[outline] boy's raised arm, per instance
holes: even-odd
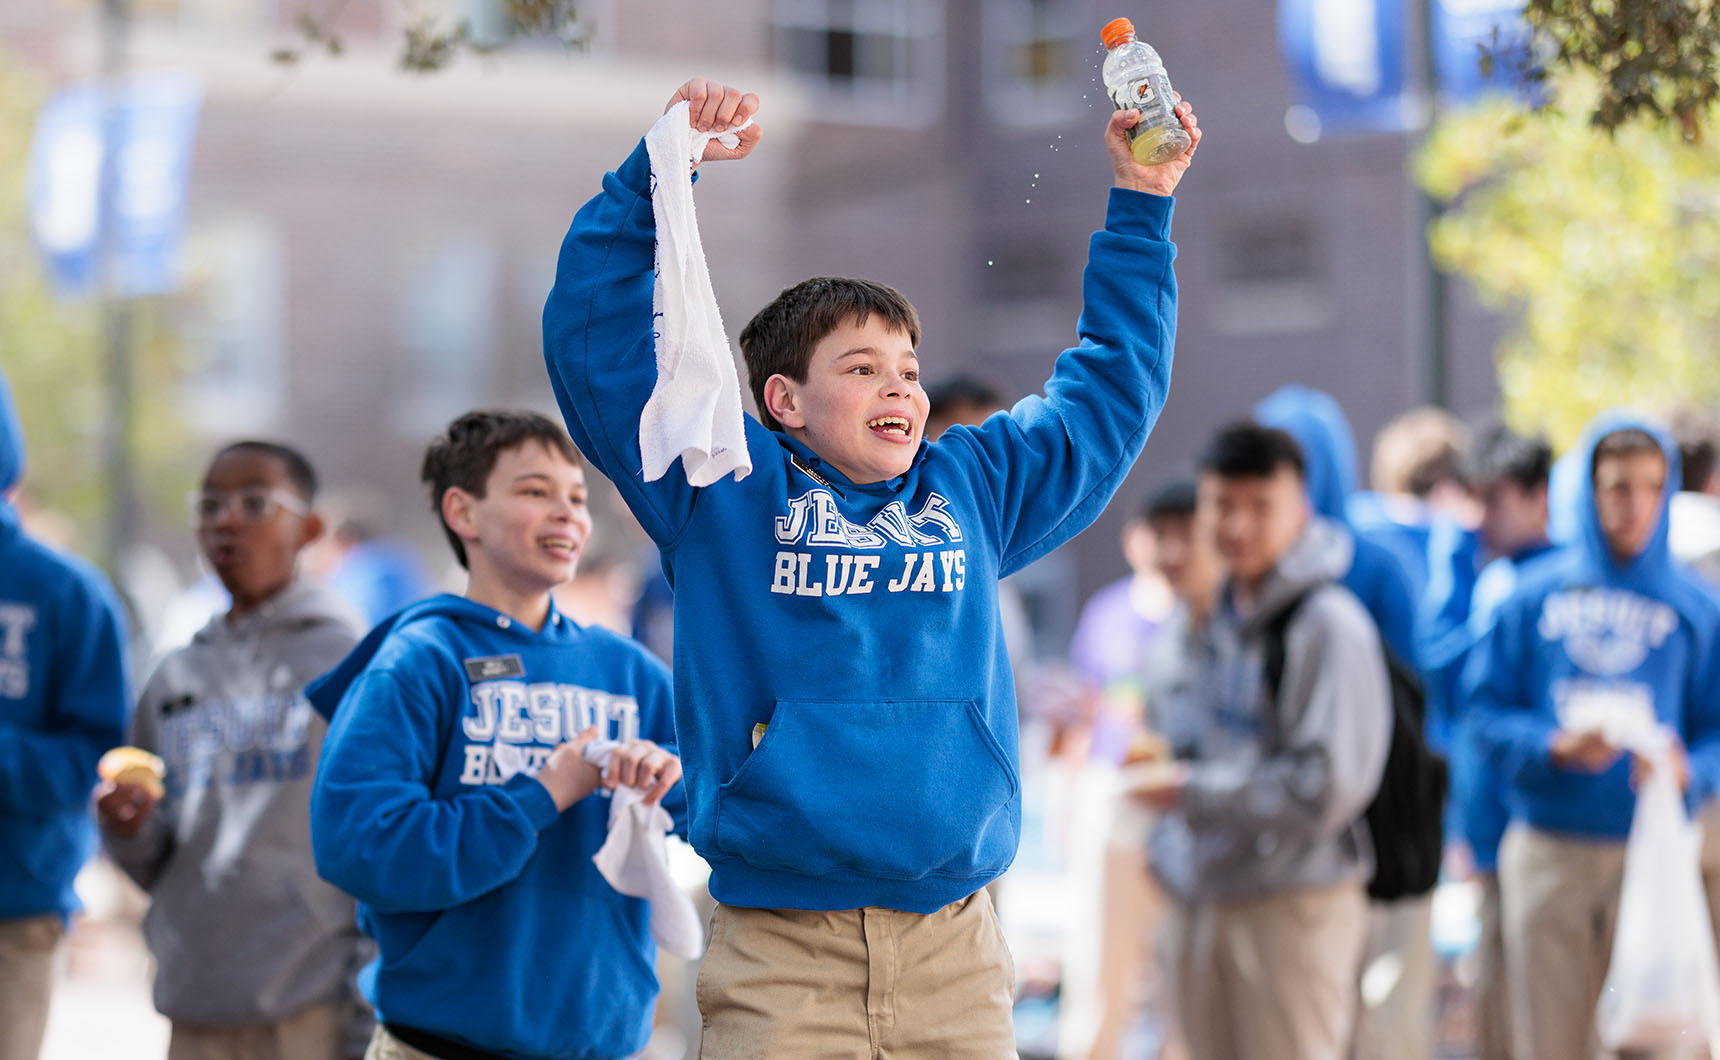
[[[1176,111],[1193,141],[1187,151],[1167,163],[1148,167],[1133,161],[1125,131],[1139,120],[1139,111],[1114,112],[1105,136],[1115,175],[1103,230],[1093,235],[1083,282],[1084,309],[1078,325],[1080,343],[1061,355],[1043,394],[1019,401],[1008,417],[994,417],[979,428],[951,430],[937,444],[969,447],[964,457],[975,462],[996,493],[1003,545],[1002,574],[1012,573],[1058,546],[1097,518],[1136,459],[1168,393],[1176,319],[1175,247],[1169,240],[1173,193],[1190,163],[1202,136],[1189,103],[1179,103]]]
[[[649,159],[642,140],[623,164],[604,178],[602,192],[579,210],[562,245],[554,285],[545,308],[543,325],[546,364],[556,397],[573,440],[592,463],[615,484],[642,525],[660,545],[671,543],[686,519],[695,492],[675,469],[654,482],[644,481],[638,433],[640,416],[656,382],[653,300],[655,235]],[[701,132],[727,129],[750,118],[758,110],[758,97],[701,78],[686,82],[669,101],[670,107],[684,99],[690,102],[690,121]],[[757,124],[740,131],[738,146],[729,149],[713,138],[706,148],[703,161],[738,159],[747,156],[760,138]]]

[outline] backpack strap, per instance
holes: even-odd
[[[1276,724],[1278,716],[1278,701],[1287,660],[1286,640],[1289,626],[1306,601],[1326,586],[1322,584],[1305,590],[1296,596],[1268,621],[1264,631],[1263,689],[1268,696],[1268,716],[1273,724],[1273,743],[1277,742]]]

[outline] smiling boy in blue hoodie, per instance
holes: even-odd
[[[612,481],[657,544],[675,591],[675,706],[697,850],[710,862],[717,910],[700,986],[705,1058],[864,1055],[953,1058],[1013,1055],[1011,963],[984,887],[1012,863],[1020,832],[1016,704],[999,622],[998,580],[1065,542],[1100,513],[1138,454],[1168,391],[1175,313],[1170,197],[1194,150],[1158,168],[1135,165],[1124,134],[1138,112],[1114,114],[1105,138],[1115,173],[1105,229],[1092,239],[1078,346],[1062,355],[1045,391],[974,427],[958,426],[925,445],[917,314],[897,291],[870,281],[821,277],[788,288],[745,327],[740,341],[760,419],[745,422],[753,469],[745,479],[692,488],[679,471],[645,482],[639,446],[640,413],[653,389],[653,213],[648,156],[642,143],[573,220],[543,320],[549,375],[575,441]],[[697,130],[727,130],[756,112],[758,97],[698,79],[681,87]],[[759,140],[755,124],[732,150],[712,141],[703,160],[744,157]]]
[[[333,717],[311,801],[313,847],[320,874],[358,899],[360,922],[376,940],[381,956],[360,977],[379,1021],[367,1060],[619,1060],[645,1047],[658,988],[646,901],[615,892],[591,860],[608,836],[609,802],[592,796],[600,784],[640,788],[649,802],[663,798],[678,781],[667,671],[639,645],[601,629],[582,627],[556,611],[550,591],[570,578],[592,530],[582,467],[565,431],[535,413],[475,412],[457,419],[426,453],[422,474],[450,545],[470,576],[465,596],[442,595],[408,608],[376,628],[345,662],[311,688],[312,703]],[[585,761],[582,752],[594,739],[619,743],[604,775]]]
[[[1625,413],[1597,417],[1574,452],[1581,472],[1574,541],[1521,570],[1516,589],[1500,608],[1470,670],[1469,701],[1480,746],[1505,777],[1512,822],[1498,854],[1513,1043],[1516,1060],[1559,1060],[1591,1054],[1595,1007],[1608,962],[1635,799],[1629,757],[1608,737],[1606,725],[1651,715],[1688,749],[1678,768],[1688,806],[1700,805],[1720,785],[1720,605],[1692,572],[1674,562],[1667,547],[1667,505],[1678,478],[1678,451],[1659,427]]]
[[[125,665],[125,628],[120,607],[103,578],[90,566],[56,552],[25,535],[11,497],[24,472],[24,441],[6,377],[0,372],[0,1057],[36,1057],[46,1026],[53,955],[65,932],[69,915],[80,907],[72,883],[95,843],[87,808],[100,754],[123,741],[129,698]]]

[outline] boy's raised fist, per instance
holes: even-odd
[[[671,98],[665,108],[665,112],[683,99],[689,101],[689,119],[693,128],[700,132],[725,132],[753,117],[760,105],[757,95],[702,78],[694,78],[682,85]],[[707,144],[701,161],[735,160],[747,156],[760,139],[761,129],[755,124],[737,132],[739,142],[735,148],[727,148],[714,138]]]
[[[1111,115],[1105,138],[1107,150],[1114,168],[1116,186],[1163,196],[1171,195],[1188,167],[1203,136],[1191,106],[1178,93],[1174,112],[1190,136],[1190,145],[1184,152],[1168,161],[1155,166],[1143,166],[1134,160],[1126,131],[1140,121],[1140,110],[1118,110]]]

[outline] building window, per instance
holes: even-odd
[[[1084,13],[1068,0],[988,0],[982,10],[985,44],[982,50],[983,97],[995,120],[1016,125],[1048,124],[1067,120],[1085,102],[1109,107],[1099,76],[1100,50],[1086,41],[1097,36]]]
[[[1335,302],[1314,234],[1306,220],[1288,219],[1247,224],[1234,228],[1223,237],[1219,282],[1215,290],[1216,331],[1245,335],[1318,330],[1328,325],[1335,315]]]
[[[229,434],[262,429],[279,421],[285,411],[284,328],[285,251],[280,234],[262,217],[235,215],[198,224],[188,232],[185,245],[184,289],[188,318],[184,333],[187,363],[181,397],[184,419],[208,434]]]
[[[944,8],[940,0],[777,0],[772,14],[777,65],[805,78],[814,93],[837,106],[820,114],[826,121],[915,126],[933,123],[942,113],[944,71],[943,42]]]
[[[407,436],[437,432],[453,417],[484,402],[494,389],[490,385],[491,348],[496,340],[496,304],[499,263],[495,245],[477,234],[460,233],[408,247],[402,256],[396,326],[400,353],[398,401],[392,404],[396,427]]]

